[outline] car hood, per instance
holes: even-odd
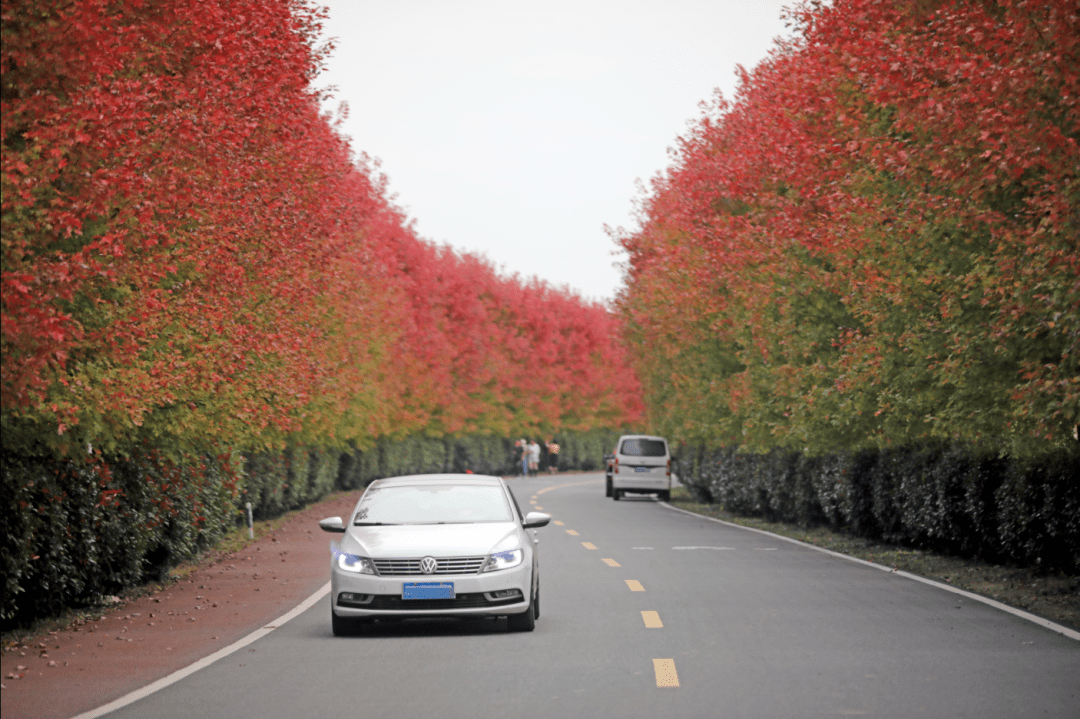
[[[410,558],[426,556],[444,557],[475,556],[490,554],[502,540],[518,531],[519,527],[513,522],[430,525],[403,525],[359,527],[353,526],[349,528],[342,543],[342,551],[358,554],[372,558]],[[504,549],[521,548],[508,546]]]

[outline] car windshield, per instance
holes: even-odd
[[[655,457],[662,457],[666,455],[666,446],[664,440],[642,439],[628,439],[623,441],[622,445],[621,454],[628,456]]]
[[[501,487],[439,484],[419,484],[413,485],[369,488],[363,497],[353,521],[355,525],[501,522],[512,521],[512,513]]]

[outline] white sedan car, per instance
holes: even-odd
[[[347,523],[335,516],[318,522],[324,531],[344,534],[339,543],[332,543],[331,578],[331,618],[334,635],[350,634],[363,623],[382,618],[506,616],[511,631],[532,631],[539,616],[539,584],[536,539],[524,530],[548,525],[551,515],[532,511],[524,516],[504,481],[499,477],[465,474],[408,476],[376,480],[365,490]]]

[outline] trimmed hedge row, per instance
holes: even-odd
[[[124,588],[164,577],[169,569],[217,543],[226,532],[244,523],[244,505],[250,501],[256,519],[268,519],[317,501],[334,489],[357,490],[376,478],[414,473],[465,472],[502,475],[518,472],[517,454],[512,440],[487,436],[435,439],[415,435],[399,440],[382,439],[369,451],[341,452],[299,447],[244,456],[192,457],[180,464],[149,453],[121,459],[78,462],[0,453],[0,570],[4,575],[0,609],[0,626],[14,626],[76,606],[88,605]],[[558,433],[560,469],[597,469],[619,433],[613,430]]]
[[[359,450],[342,455],[337,485],[341,489],[357,489],[378,478],[421,473],[468,472],[496,475],[515,475],[521,472],[514,440],[495,436],[472,435],[463,437],[434,439],[421,436],[413,436],[398,440],[380,439],[374,448],[365,451]],[[594,429],[589,431],[559,432],[553,438],[560,446],[558,465],[559,471],[576,470],[593,471],[601,468],[604,454],[612,449],[621,431],[608,429]],[[537,440],[542,445],[541,470],[546,470],[550,462],[545,442]]]
[[[4,576],[0,620],[5,627],[57,613],[67,607],[90,604],[107,595],[142,582],[162,579],[170,568],[215,545],[225,533],[245,522],[244,504],[251,502],[255,518],[270,518],[322,498],[333,489],[338,472],[339,452],[293,447],[285,452],[256,454],[246,457],[198,457],[179,463],[149,454],[105,461],[77,462],[3,454],[0,488],[0,569]]]
[[[1080,571],[1080,453],[1060,451],[1029,459],[1007,459],[969,445],[932,443],[892,449],[812,457],[801,453],[777,450],[766,454],[742,454],[731,448],[684,447],[680,452],[681,480],[699,501],[719,503],[734,513],[809,526],[820,524],[858,536],[964,556],[1074,573]]]
[[[237,509],[243,511],[245,503],[251,502],[254,519],[269,519],[319,500],[335,489],[341,456],[339,452],[319,449],[293,447],[279,453],[262,453],[249,455],[244,463],[244,479],[238,496]],[[238,521],[245,519],[241,515]]]
[[[62,462],[50,459],[4,455],[0,456],[2,479],[0,483],[0,570],[5,578],[0,602],[0,620],[6,625],[56,613],[68,606],[84,604],[124,587],[162,576],[169,567],[216,543],[235,522],[237,479],[226,458],[196,458],[181,466],[149,455],[114,462],[110,464]]]

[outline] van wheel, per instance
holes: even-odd
[[[670,500],[670,490],[666,490],[658,493],[658,498],[660,501],[669,502]]]
[[[612,497],[613,491],[612,481],[609,477],[606,481],[606,492],[605,497]]]
[[[621,499],[622,495],[622,491],[618,490],[613,490],[612,495],[611,495],[614,501],[618,501]]]

